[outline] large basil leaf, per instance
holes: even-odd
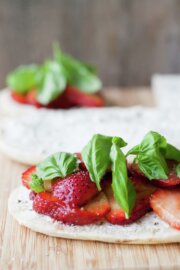
[[[37,86],[38,94],[37,98],[40,103],[44,105],[46,105],[57,98],[65,89],[66,87],[66,80],[64,71],[62,66],[57,63],[54,61],[51,61],[47,62],[42,66],[37,74],[36,79],[37,77]]]
[[[42,179],[43,181],[45,180],[49,180],[59,177],[63,178],[70,174],[71,174],[77,170],[78,168],[78,160],[76,156],[72,154],[63,152],[59,152],[49,157],[44,161],[38,165],[37,166],[37,173],[38,177]]]
[[[117,202],[120,206],[125,212],[126,216],[126,218],[129,218],[132,210],[135,204],[136,197],[136,193],[133,185],[131,181],[129,180],[127,172],[127,168],[125,156],[117,144],[113,143],[110,154],[111,159],[112,163],[112,187],[115,198]]]
[[[22,65],[16,69],[8,75],[6,81],[7,81],[7,85],[13,90],[21,94],[25,94],[30,90],[36,86],[36,74],[38,70],[38,67],[35,65],[24,66]]]

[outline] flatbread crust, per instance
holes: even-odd
[[[11,159],[30,165],[37,164],[53,153],[60,151],[71,152],[79,152],[95,133],[99,133],[111,136],[119,136],[123,138],[128,142],[128,146],[123,150],[126,151],[131,147],[137,144],[149,130],[156,130],[165,136],[169,142],[179,147],[180,145],[179,135],[180,129],[178,113],[163,111],[156,109],[140,107],[136,107],[126,108],[112,107],[88,109],[76,109],[51,111],[45,110],[32,110],[29,114],[24,113],[14,117],[1,116],[0,125],[0,150]]]
[[[32,210],[32,202],[29,198],[29,190],[21,186],[16,189],[12,193],[9,198],[8,204],[8,208],[11,215],[22,225],[34,231],[50,236],[62,238],[82,240],[86,240],[106,242],[112,243],[133,244],[150,244],[173,243],[180,243],[180,231],[176,230],[172,228],[161,220],[153,213],[149,213],[145,216],[133,224],[124,226],[112,225],[106,222],[100,224],[96,224],[83,226],[79,226],[65,225],[50,218],[50,217],[38,214]]]

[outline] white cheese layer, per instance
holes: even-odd
[[[179,147],[180,145],[180,125],[178,112],[169,111],[150,108],[138,107],[123,108],[115,107],[105,108],[81,109],[59,110],[55,111],[51,110],[33,110],[31,113],[14,117],[6,118],[8,117],[2,118],[0,125],[0,149],[10,157],[21,162],[29,164],[37,163],[52,153],[60,151],[75,152],[80,152],[84,146],[92,136],[93,134],[98,133],[115,136],[119,136],[128,142],[128,146],[125,151],[139,142],[148,131],[153,130],[157,131],[166,136],[169,142],[174,144]]]

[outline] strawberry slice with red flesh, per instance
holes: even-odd
[[[103,98],[96,94],[90,94],[82,92],[76,88],[72,86],[68,86],[65,91],[67,95],[69,101],[75,105],[77,106],[86,107],[102,107],[106,104],[105,103],[103,99]]]
[[[105,187],[105,193],[107,196],[108,200],[110,204],[111,210],[107,215],[106,218],[109,222],[113,224],[124,225],[130,224],[134,222],[143,216],[152,209],[150,209],[150,204],[149,199],[150,201],[150,195],[155,191],[155,187],[151,186],[150,184],[145,182],[142,178],[133,176],[131,179],[135,188],[137,194],[135,195],[137,196],[135,205],[132,211],[129,219],[126,219],[125,214],[125,213],[118,204],[115,199],[113,193],[110,183],[108,183]]]
[[[177,176],[176,171],[177,162],[168,160],[170,161],[167,162],[169,170],[169,172],[168,179],[165,179],[151,180],[151,183],[156,186],[161,187],[172,187],[180,184],[180,178]],[[145,177],[145,175],[141,172],[139,167],[137,163],[136,164],[132,163],[133,164],[128,164],[128,168],[131,175],[142,176],[140,177]]]
[[[14,91],[12,91],[11,94],[12,99],[17,102],[23,104],[27,104],[27,102],[26,95],[23,95],[18,93]]]
[[[52,186],[52,194],[67,205],[67,204],[71,206],[72,207],[81,206],[88,202],[91,199],[98,193],[98,190],[95,183],[93,183],[90,179],[88,171],[80,171],[66,177],[62,180],[57,180],[53,181]]]
[[[30,189],[30,183],[32,179],[32,174],[36,173],[36,166],[33,166],[29,168],[24,172],[22,174],[21,180],[22,178],[22,183],[26,188]]]
[[[180,188],[179,188],[175,190],[171,190],[159,189],[152,194],[150,201],[151,206],[153,210],[160,218],[166,222],[172,227],[178,230],[180,230]]]
[[[96,222],[101,221],[108,212],[110,208],[109,204],[103,192],[99,193],[96,198],[95,198],[87,204],[82,208],[76,207],[77,208],[72,208],[68,205],[66,205],[60,201],[57,197],[55,197],[50,193],[46,192],[42,192],[42,193],[37,194],[33,202],[33,209],[38,213],[42,214],[47,215],[56,220],[67,224],[82,225],[87,225]]]
[[[75,154],[80,161],[79,168],[82,170],[87,170],[87,169],[84,162],[82,161],[82,157],[81,153],[75,153]]]

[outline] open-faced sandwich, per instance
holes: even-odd
[[[24,65],[19,67],[10,73],[7,77],[7,82],[8,88],[1,92],[0,99],[0,111],[10,114],[21,113],[24,109],[28,110],[33,108],[60,109],[68,109],[74,107],[100,107],[104,106],[104,100],[97,92],[102,88],[102,84],[99,78],[97,77],[95,68],[76,59],[71,56],[64,53],[55,45],[54,52],[54,56],[52,60],[45,61],[45,63],[40,66],[36,65]]]
[[[31,167],[22,174],[22,187],[17,188],[11,195],[9,199],[9,211],[21,224],[35,231],[53,236],[73,239],[94,240],[107,242],[132,243],[157,243],[180,242],[180,151],[169,143],[159,133],[151,131],[143,138],[142,142],[134,147],[125,155],[121,149],[127,144],[121,137],[113,137],[95,134],[81,152],[76,154],[61,152],[54,154],[36,166]],[[130,155],[134,156],[133,162],[127,161]]]

